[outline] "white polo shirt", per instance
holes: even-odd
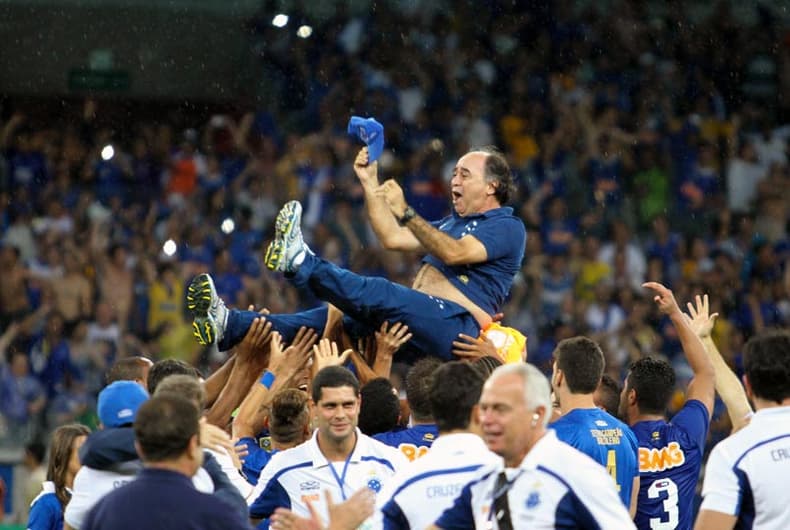
[[[92,507],[107,494],[131,482],[137,478],[137,474],[142,468],[142,463],[138,460],[123,463],[112,471],[95,469],[87,466],[81,466],[74,479],[71,498],[64,513],[64,520],[73,528],[79,530]],[[198,491],[211,494],[214,490],[213,480],[202,466],[192,478],[193,484]]]
[[[374,526],[385,530],[404,529],[423,529],[434,523],[444,510],[450,507],[461,492],[464,486],[474,479],[481,468],[493,466],[501,462],[501,458],[489,450],[479,436],[469,433],[441,434],[433,443],[429,451],[422,457],[411,462],[394,476],[391,482],[379,495],[377,501],[377,513],[374,519]]]
[[[790,407],[786,406],[758,410],[747,426],[719,443],[712,449],[706,468],[702,493],[703,499],[701,510],[708,510],[737,516],[739,524],[747,528],[785,530],[790,529],[790,494],[787,487],[787,478],[790,474]]]
[[[505,470],[510,486],[506,489],[512,525],[516,529],[544,529],[567,528],[603,529],[634,529],[635,526],[617,493],[613,482],[604,467],[586,455],[558,440],[553,430],[548,430],[529,452],[518,468]],[[481,469],[475,481],[465,486],[453,505],[438,518],[435,524],[445,530],[477,528],[493,530],[499,528],[492,512],[493,497],[499,473],[505,468],[501,462],[495,466]]]
[[[323,490],[329,490],[335,503],[346,499],[359,489],[367,487],[378,493],[395,472],[406,465],[407,461],[399,451],[383,444],[363,434],[357,429],[357,441],[356,446],[346,462],[329,462],[317,446],[317,429],[310,439],[296,447],[276,453],[263,469],[251,497],[250,514],[252,518],[269,518],[277,507],[286,507],[302,517],[310,517],[307,501],[311,501],[324,520],[328,520],[328,513]]]

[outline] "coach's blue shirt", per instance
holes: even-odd
[[[640,488],[635,521],[639,529],[651,529],[663,524],[667,528],[682,530],[692,529],[693,523],[693,507],[710,419],[707,408],[698,400],[689,400],[669,422],[663,420],[637,422],[632,427],[639,444],[638,458],[640,474]]]
[[[465,265],[451,266],[445,264],[435,256],[428,255],[422,260],[437,269],[457,288],[475,304],[491,315],[500,311],[516,274],[520,269],[524,256],[526,240],[526,230],[522,221],[513,214],[513,209],[509,207],[500,207],[478,214],[474,214],[461,217],[455,213],[431,224],[455,239],[460,239],[467,235],[472,235],[482,243],[488,253],[486,262]]]
[[[637,456],[638,444],[635,435],[627,425],[606,412],[596,408],[590,409],[574,409],[564,414],[556,421],[549,426],[556,431],[559,439],[586,454],[606,468],[607,472],[614,479],[618,493],[625,506],[630,507],[633,482],[638,474]]]

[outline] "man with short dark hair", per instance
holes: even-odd
[[[748,527],[777,530],[790,528],[790,504],[787,493],[786,478],[790,472],[790,368],[790,332],[780,331],[754,337],[744,347],[744,383],[746,391],[756,410],[748,425],[714,447],[707,462],[702,492],[703,500],[695,528],[700,530]]]
[[[454,499],[482,466],[494,465],[500,458],[488,450],[482,440],[477,405],[484,381],[481,375],[470,363],[454,361],[442,365],[434,371],[429,389],[428,398],[431,414],[437,424],[439,436],[425,456],[412,462],[397,473],[379,499],[380,513],[376,516],[382,518],[382,525],[385,530],[404,529],[423,529],[430,525],[452,504]]]
[[[362,277],[315,256],[303,241],[300,224],[302,208],[298,201],[289,201],[277,215],[275,236],[266,253],[265,261],[268,268],[285,273],[295,286],[306,289],[341,310],[355,327],[361,327],[364,334],[373,334],[385,321],[405,323],[414,337],[403,347],[418,355],[433,355],[445,359],[453,359],[453,342],[462,334],[475,337],[493,321],[493,316],[499,313],[523,258],[527,233],[523,223],[506,204],[512,195],[513,178],[504,155],[492,149],[477,149],[464,154],[456,163],[451,181],[453,214],[438,221],[429,222],[421,217],[406,202],[402,189],[392,178],[379,185],[377,163],[369,160],[367,149],[362,148],[353,166],[365,192],[368,215],[374,231],[384,247],[391,250],[427,253],[411,289],[382,278]],[[200,343],[218,343],[220,350],[227,350],[241,340],[257,314],[227,309],[219,297],[209,274],[199,274],[188,287],[187,305],[194,314],[194,332]],[[327,319],[326,307],[291,315],[267,315],[274,328],[289,342],[302,325],[322,331]]]
[[[334,499],[345,500],[358,490],[366,487],[378,493],[394,473],[406,462],[398,451],[362,434],[357,425],[360,406],[358,380],[349,370],[340,366],[330,366],[319,370],[312,382],[312,408],[316,429],[311,439],[293,448],[277,453],[263,469],[251,498],[250,515],[253,519],[268,519],[278,507],[284,507],[303,517],[310,517],[309,501],[325,521],[327,516],[327,506],[323,491],[329,491]]]
[[[400,415],[400,401],[391,382],[387,378],[379,377],[371,380],[361,387],[360,393],[361,399],[361,407],[359,419],[359,428],[363,433],[376,439],[379,434],[388,432],[397,426]]]
[[[620,498],[633,516],[636,511],[636,503],[639,486],[639,478],[637,462],[637,441],[631,429],[624,423],[595,405],[593,396],[601,380],[605,362],[603,353],[596,342],[586,337],[574,337],[560,341],[554,352],[552,385],[563,415],[549,426],[555,430],[559,439],[591,457],[605,468],[615,482]]]
[[[608,373],[603,373],[601,380],[593,395],[593,399],[596,406],[602,410],[616,417],[619,407],[620,394],[622,389],[619,383],[612,377]]]
[[[87,530],[111,528],[117,530],[146,528],[168,530],[172,528],[197,529],[236,529],[249,528],[249,524],[229,505],[211,495],[199,492],[193,486],[190,479],[201,467],[203,455],[199,440],[199,412],[195,404],[179,395],[156,396],[141,406],[134,423],[135,445],[145,465],[135,481],[110,493],[97,503],[87,516],[83,529]]]
[[[238,508],[243,515],[247,514],[246,498],[252,493],[252,487],[246,482],[241,474],[237,463],[231,454],[235,450],[230,439],[225,432],[212,425],[208,425],[203,414],[201,416],[201,445],[205,451],[203,462],[203,467],[213,486],[213,495]],[[184,374],[176,374],[165,377],[157,386],[154,396],[173,395],[185,398],[192,402],[202,414],[205,407],[206,395],[204,385],[196,376]],[[205,489],[210,485],[206,484]]]
[[[687,530],[692,526],[693,505],[714,399],[715,372],[703,344],[689,325],[670,290],[658,283],[650,282],[644,285],[655,292],[654,299],[661,313],[669,317],[674,325],[687,360],[694,374],[686,393],[687,401],[668,423],[665,414],[676,383],[674,369],[665,361],[649,357],[642,358],[631,365],[621,395],[619,416],[631,426],[639,444],[638,457],[640,476],[640,486],[635,521],[639,530],[663,527]]]
[[[148,375],[150,370],[154,363],[150,359],[140,356],[120,358],[115,362],[107,373],[106,378],[106,384],[110,384],[116,381],[123,380],[133,381],[139,384],[144,388],[148,389]]]
[[[441,366],[441,362],[435,357],[427,357],[417,362],[408,372],[405,383],[407,400],[411,414],[409,428],[395,430],[374,436],[376,440],[398,449],[411,461],[422,456],[427,453],[439,433],[432,414],[430,398],[430,390],[433,384],[435,371]]]
[[[175,359],[164,359],[153,364],[149,371],[147,383],[147,388],[150,395],[154,394],[159,383],[168,376],[177,374],[194,376],[198,378],[201,376],[199,371],[193,366],[181,360]]]

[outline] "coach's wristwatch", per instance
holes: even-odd
[[[402,226],[404,226],[411,220],[417,216],[416,212],[411,206],[407,206],[402,216],[398,219],[398,223]]]

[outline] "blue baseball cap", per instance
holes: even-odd
[[[349,122],[347,131],[349,135],[354,135],[367,145],[369,150],[369,161],[373,162],[379,159],[383,151],[384,143],[384,126],[373,118],[364,118],[356,116],[352,116]]]
[[[132,381],[121,380],[112,383],[104,388],[99,394],[97,408],[99,419],[105,428],[119,427],[123,425],[133,423],[138,409],[150,397],[145,389],[137,383]]]

